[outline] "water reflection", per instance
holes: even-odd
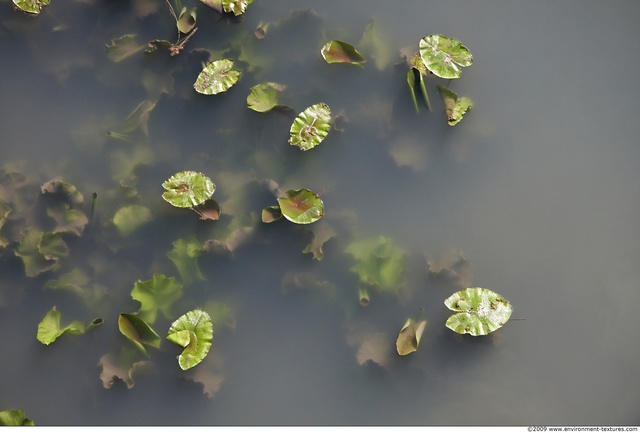
[[[638,300],[638,162],[635,79],[640,62],[627,52],[640,38],[634,24],[640,11],[634,1],[618,1],[614,7],[571,2],[566,5],[458,2],[435,5],[412,2],[361,3],[256,0],[242,20],[220,20],[216,12],[198,4],[198,31],[179,56],[134,56],[115,64],[106,57],[103,46],[123,34],[136,33],[138,42],[175,38],[175,25],[161,2],[135,1],[120,5],[94,1],[49,5],[37,19],[14,11],[7,1],[0,6],[0,50],[12,63],[0,71],[2,125],[0,155],[3,164],[20,162],[33,201],[44,182],[60,176],[83,192],[86,206],[93,191],[97,193],[96,221],[82,236],[66,237],[71,252],[59,269],[27,278],[11,243],[1,255],[0,332],[5,349],[0,357],[0,409],[21,408],[39,425],[172,424],[638,424],[636,316],[633,310]],[[203,253],[193,260],[204,278],[191,281],[175,316],[213,300],[228,306],[231,316],[217,328],[204,377],[180,371],[174,358],[180,351],[166,342],[152,353],[152,369],[135,374],[133,388],[118,380],[106,390],[100,378],[99,359],[127,343],[115,326],[118,313],[138,311],[139,304],[130,297],[134,283],[158,273],[184,278],[168,255],[179,239],[225,240],[247,226],[255,230],[229,254]],[[328,40],[340,37],[356,45],[373,15],[387,29],[397,50],[416,46],[425,33],[444,33],[464,41],[476,60],[451,87],[477,104],[456,128],[448,127],[433,82],[428,83],[434,112],[415,113],[406,85],[406,66],[391,64],[379,71],[370,61],[363,69],[323,63],[318,50]],[[381,235],[389,237],[407,252],[405,282],[397,294],[373,293],[368,308],[359,306],[352,257],[344,251],[354,240]],[[454,291],[466,285],[487,287],[504,295],[514,306],[514,320],[490,337],[460,337],[443,327],[449,312],[441,302]],[[303,251],[314,236],[313,227],[258,222],[261,209],[272,204],[274,196],[261,181],[266,177],[285,189],[303,187],[323,192],[326,222],[335,234],[324,241],[322,261]],[[222,214],[220,221],[202,221],[192,212],[171,208],[161,198],[163,180],[183,169],[202,171],[214,180]],[[322,145],[306,153],[287,145],[288,129],[296,113],[317,102],[328,103],[341,120]],[[241,59],[244,75],[226,94],[209,97],[196,94],[191,87],[209,50]],[[63,323],[103,316],[105,325],[82,336],[64,336],[48,347],[34,339],[38,323],[54,304],[63,314]],[[261,114],[246,109],[248,90],[259,81],[285,82],[290,110]],[[68,291],[44,290],[46,282],[78,267],[86,272],[101,298],[92,304]],[[418,351],[404,358],[395,355],[395,339],[405,321],[421,309],[429,322]],[[123,238],[110,224],[116,210],[132,202],[147,207],[154,219]],[[145,100],[158,101],[146,125],[125,141],[105,137]],[[427,261],[454,248],[465,258],[458,278],[436,278],[428,273]],[[252,33],[261,21],[275,24],[261,41]],[[163,316],[153,325],[163,339],[173,318]],[[291,288],[297,274],[311,290]],[[594,28],[609,36],[594,39]]]

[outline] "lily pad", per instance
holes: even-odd
[[[39,14],[44,6],[50,5],[50,0],[13,0],[13,3],[20,9],[25,12],[33,14]]]
[[[281,219],[283,215],[279,206],[268,206],[262,210],[261,214],[261,218],[262,222],[266,223],[270,223]]]
[[[148,357],[149,355],[146,346],[160,348],[161,340],[157,333],[141,318],[133,314],[121,313],[118,319],[118,327],[121,333],[139,349],[143,353]]]
[[[445,305],[451,310],[460,312],[449,317],[446,324],[448,328],[460,334],[469,334],[473,336],[479,336],[486,335],[502,327],[510,318],[513,308],[509,302],[502,296],[490,290],[483,288],[468,288],[457,292],[452,295],[444,301]]]
[[[177,28],[181,33],[186,34],[192,31],[195,26],[196,22],[196,9],[195,7],[188,9],[187,7],[183,7],[180,13],[176,22]]]
[[[414,352],[418,349],[419,343],[427,323],[427,321],[423,320],[419,322],[414,321],[413,319],[409,318],[399,333],[396,343],[397,351],[399,355],[405,355]]]
[[[0,426],[35,426],[35,423],[30,419],[25,416],[24,410],[12,409],[8,410],[0,411]]]
[[[179,365],[183,370],[187,370],[197,365],[205,358],[209,351],[212,343],[213,335],[212,321],[208,313],[203,310],[197,309],[188,312],[172,323],[167,335],[168,340],[185,348],[178,358]]]
[[[288,220],[297,224],[309,224],[319,220],[324,215],[324,207],[323,202],[317,194],[307,189],[299,189],[297,190],[291,190],[287,191],[285,196],[277,199],[283,216]]]
[[[211,197],[215,190],[215,186],[211,179],[203,174],[193,171],[183,171],[175,174],[162,184],[166,191],[162,195],[163,199],[174,206],[182,208],[190,208],[201,204]]]
[[[222,0],[223,10],[228,13],[232,13],[236,16],[238,16],[245,13],[248,7],[254,0]]]
[[[461,68],[469,66],[473,63],[473,57],[467,48],[461,44],[458,40],[437,34],[435,35],[428,35],[421,39],[419,44],[421,57],[425,65],[432,73],[441,78],[448,79],[459,78],[461,74]]]
[[[221,93],[226,91],[234,85],[239,79],[241,74],[240,71],[233,68],[234,64],[232,60],[228,59],[220,59],[212,62],[206,65],[200,73],[193,86],[196,91],[202,94],[209,95]]]
[[[45,316],[38,326],[37,335],[37,340],[44,344],[48,345],[55,341],[60,336],[65,333],[74,334],[83,334],[85,329],[83,323],[79,321],[75,321],[61,329],[60,325],[61,313],[57,311],[55,305]]]
[[[158,311],[162,312],[166,318],[171,317],[170,310],[174,303],[182,297],[183,293],[181,284],[177,282],[174,277],[167,278],[164,274],[155,273],[150,280],[144,281],[138,280],[134,285],[131,295],[133,299],[140,302],[141,306],[138,314],[140,318],[150,323],[155,322]]]
[[[309,107],[297,116],[290,129],[290,133],[289,144],[297,146],[302,150],[306,151],[317,146],[325,139],[329,132],[331,125],[331,114],[329,106],[324,103],[319,103]]]
[[[438,88],[444,104],[449,126],[453,126],[460,122],[468,110],[470,110],[473,106],[472,100],[466,97],[459,98],[457,94],[444,86],[438,85],[437,88]]]
[[[321,50],[321,54],[327,63],[344,63],[357,66],[362,67],[366,60],[353,46],[345,42],[337,40],[333,40],[324,45]]]
[[[252,87],[250,93],[247,98],[247,106],[251,109],[258,112],[267,112],[279,106],[279,95],[286,89],[285,85],[273,82],[262,82]]]

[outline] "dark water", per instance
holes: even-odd
[[[11,242],[0,254],[0,410],[20,408],[39,425],[153,425],[382,424],[465,425],[639,424],[639,378],[640,233],[638,88],[640,3],[633,1],[542,2],[476,1],[422,2],[254,1],[241,21],[227,20],[198,2],[197,32],[180,55],[145,58],[141,52],[117,64],[108,60],[103,47],[114,38],[134,32],[141,43],[154,39],[175,40],[175,24],[162,2],[54,2],[35,18],[12,10],[11,1],[0,2],[0,114],[0,161],[26,176],[23,196],[35,202],[40,185],[57,176],[76,186],[85,198],[84,210],[89,214],[92,193],[97,193],[95,220],[80,237],[67,237],[70,253],[57,269],[28,278]],[[166,341],[151,351],[150,370],[134,374],[132,388],[117,379],[109,389],[102,386],[100,358],[130,345],[116,328],[119,312],[136,312],[140,305],[130,295],[135,281],[148,279],[157,272],[184,282],[184,296],[169,317],[160,316],[153,326],[163,339],[172,320],[188,310],[218,301],[232,312],[227,322],[216,326],[212,350],[202,365],[183,373],[174,360],[180,349]],[[435,279],[426,272],[426,260],[452,248],[460,250],[472,268],[463,275],[470,287],[485,287],[504,295],[514,306],[513,320],[487,337],[459,336],[443,326],[449,313],[442,301],[463,283]],[[406,85],[406,65],[399,65],[401,48],[415,51],[422,36],[438,32],[459,39],[473,52],[474,62],[457,81],[428,81],[433,113],[423,106],[416,116]],[[343,131],[332,131],[320,147],[304,153],[286,144],[294,113],[255,113],[245,107],[250,87],[264,80],[287,84],[287,103],[296,113],[317,102],[327,102]],[[368,308],[359,306],[353,257],[343,251],[352,242],[381,235],[405,250],[406,282],[397,295],[373,293]],[[269,225],[259,222],[260,210],[275,200],[258,181],[271,178],[284,189],[305,187],[322,193],[327,213],[321,222],[336,232],[325,244],[321,262],[302,252],[312,237],[307,228],[281,221]],[[220,221],[199,221],[196,213],[173,208],[161,199],[163,181],[180,170],[199,170],[212,178],[223,213]],[[318,53],[324,42],[338,38],[357,45],[367,24],[374,18],[393,48],[392,61],[380,71],[370,59],[363,69],[325,63]],[[203,279],[181,275],[167,255],[178,239],[222,239],[236,226],[254,227],[257,236],[229,257],[206,253],[196,259]],[[191,88],[204,60],[204,49],[238,60],[243,78],[225,94],[202,97]],[[102,317],[105,325],[81,335],[64,335],[48,347],[35,340],[38,324],[54,304],[62,314],[62,324]],[[148,137],[137,133],[129,143],[106,138],[104,133],[115,128],[144,100],[157,100],[148,123]],[[447,126],[434,83],[447,85],[474,100],[474,108],[455,128]],[[402,358],[395,353],[395,339],[405,320],[422,310],[428,325],[417,352]],[[131,203],[148,207],[153,219],[126,237],[117,234],[111,223],[116,210]],[[68,292],[43,289],[46,283],[77,267],[90,275],[84,290],[101,295],[97,303]],[[310,273],[322,288],[291,289],[290,276]],[[252,34],[257,25],[277,22],[259,43]],[[365,363],[367,346],[382,350]]]

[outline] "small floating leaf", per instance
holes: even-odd
[[[228,13],[233,13],[236,17],[246,12],[246,10],[251,3],[253,3],[253,0],[222,0],[223,10]]]
[[[201,204],[211,197],[215,190],[215,186],[211,179],[203,174],[193,171],[183,171],[175,174],[162,184],[166,191],[162,195],[163,199],[174,206],[182,208],[190,208]]]
[[[233,61],[229,59],[220,59],[212,62],[205,66],[197,78],[193,86],[196,91],[202,94],[209,95],[225,92],[237,82],[241,75],[240,71],[233,69]]]
[[[181,33],[186,34],[192,31],[195,26],[196,22],[196,8],[187,9],[187,7],[183,7],[177,19],[176,24],[178,29]]]
[[[44,6],[49,6],[50,0],[13,0],[13,3],[20,9],[25,12],[35,14],[39,14]]]
[[[322,56],[327,63],[344,63],[362,67],[366,60],[353,46],[345,42],[337,40],[334,40],[327,43],[322,47],[321,52]]]
[[[209,351],[212,343],[213,335],[212,321],[208,313],[203,310],[197,309],[188,312],[172,323],[167,335],[167,339],[185,348],[178,358],[179,365],[183,370],[187,370],[197,365],[205,358]]]
[[[118,319],[118,327],[121,333],[128,339],[143,353],[148,357],[149,355],[145,346],[149,346],[159,348],[161,343],[160,337],[158,335],[143,319],[133,314],[121,313]]]
[[[486,335],[502,327],[510,318],[513,308],[509,302],[500,295],[490,290],[483,288],[469,288],[456,292],[444,301],[445,305],[451,310],[460,312],[449,317],[446,323],[448,328],[460,334],[470,334],[474,336]]]
[[[324,212],[323,202],[316,193],[307,189],[300,189],[296,190],[290,190],[286,192],[286,196],[277,198],[283,216],[288,220],[297,224],[309,224],[319,220],[323,216]]]
[[[416,323],[413,319],[409,318],[399,333],[396,343],[397,351],[399,355],[406,355],[410,353],[415,352],[418,348],[420,340],[428,321],[424,320]]]
[[[461,121],[467,111],[473,107],[473,102],[467,97],[458,98],[457,94],[446,87],[438,85],[437,87],[439,90],[444,104],[449,126],[453,126]]]
[[[42,344],[48,345],[55,341],[60,336],[65,333],[74,334],[80,334],[84,333],[84,324],[76,320],[63,328],[60,327],[60,322],[61,314],[57,311],[55,305],[45,316],[38,326],[37,334],[37,338]]]
[[[30,419],[25,416],[24,410],[12,409],[8,410],[0,411],[0,426],[35,426],[35,423]]]
[[[421,39],[419,45],[421,58],[428,69],[437,76],[441,78],[448,79],[459,78],[461,74],[461,67],[465,67],[470,66],[473,62],[473,58],[468,49],[464,46],[458,40],[441,35],[428,35]]]
[[[268,206],[262,210],[261,214],[261,218],[262,222],[266,223],[270,223],[281,219],[283,215],[279,206]]]
[[[251,91],[247,98],[247,104],[250,109],[259,112],[267,112],[279,106],[278,101],[279,96],[286,88],[286,86],[275,82],[264,82],[256,85],[251,88]]]
[[[319,103],[309,107],[297,116],[290,129],[290,133],[289,144],[297,146],[302,150],[306,151],[319,145],[325,138],[328,134],[331,126],[331,114],[329,106],[324,103]]]

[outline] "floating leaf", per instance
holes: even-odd
[[[208,199],[203,203],[193,208],[194,211],[200,215],[200,220],[210,220],[215,221],[219,219],[221,212],[219,204],[213,199]]]
[[[137,35],[133,34],[128,34],[117,38],[112,39],[110,44],[106,44],[105,48],[107,56],[112,62],[118,63],[136,54],[145,48],[145,44],[139,44],[136,40]]]
[[[180,13],[176,22],[177,28],[181,33],[186,34],[192,31],[195,26],[196,22],[196,8],[194,7],[187,10],[187,7],[183,7]]]
[[[219,13],[223,13],[224,11],[223,4],[223,0],[200,0],[202,3],[210,7],[215,10]]]
[[[460,334],[469,334],[473,336],[477,336],[486,335],[502,327],[509,319],[513,309],[510,303],[500,295],[490,290],[483,288],[468,288],[457,292],[452,295],[444,301],[445,305],[451,310],[460,312],[449,317],[446,323],[448,328]]]
[[[236,16],[238,16],[245,13],[248,7],[254,0],[222,0],[222,4],[224,11],[228,13],[232,13]]]
[[[98,366],[103,368],[99,377],[103,381],[103,386],[106,390],[112,386],[116,378],[122,379],[130,390],[134,385],[134,374],[147,370],[151,365],[151,361],[145,360],[139,360],[139,352],[128,346],[123,346],[118,353],[109,353],[101,357]]]
[[[327,63],[344,63],[361,67],[367,60],[351,45],[345,42],[337,40],[334,40],[327,43],[322,47],[321,52],[322,56]]]
[[[297,116],[290,129],[290,134],[289,143],[298,147],[302,150],[306,151],[320,144],[328,134],[331,126],[331,114],[329,106],[324,103],[319,103],[309,107]]]
[[[208,313],[203,310],[197,309],[188,312],[172,323],[167,335],[168,340],[185,348],[178,358],[179,365],[183,370],[187,370],[197,365],[205,358],[209,351],[212,343],[213,335],[212,321]]]
[[[44,344],[48,345],[55,341],[60,336],[65,333],[74,334],[80,334],[84,333],[84,324],[79,321],[74,321],[62,329],[60,326],[61,313],[57,312],[55,305],[45,316],[38,326],[37,335],[37,340]]]
[[[13,3],[20,9],[25,12],[31,13],[36,15],[40,13],[43,7],[49,5],[50,0],[13,0]]]
[[[448,79],[459,78],[461,74],[461,67],[465,67],[470,66],[473,62],[473,58],[467,48],[461,44],[458,40],[441,35],[428,35],[421,39],[419,46],[421,58],[428,69],[437,76],[441,78]]]
[[[357,274],[361,284],[383,291],[397,291],[400,287],[404,285],[404,274],[405,268],[404,261],[405,251],[395,245],[391,239],[383,236],[379,236],[374,238],[356,241],[349,245],[345,250],[346,253],[353,255],[357,262],[350,270]]]
[[[148,357],[149,354],[145,346],[149,346],[159,348],[161,343],[160,337],[158,335],[143,319],[133,314],[121,313],[118,319],[118,327],[121,333],[128,339],[143,353]]]
[[[267,112],[279,106],[278,101],[279,96],[286,88],[286,86],[275,82],[264,82],[256,85],[251,88],[251,91],[247,98],[247,104],[250,109],[259,112]]]
[[[233,61],[229,59],[220,59],[212,62],[205,66],[197,78],[193,86],[196,91],[202,94],[209,95],[225,92],[237,82],[241,75],[240,71],[233,69]]]
[[[444,104],[449,126],[453,126],[461,121],[467,111],[473,107],[473,102],[467,97],[458,98],[457,94],[446,87],[438,85],[437,87],[439,90]]]
[[[270,223],[281,219],[283,215],[281,211],[280,206],[268,206],[262,210],[261,217],[262,222],[266,223]]]
[[[0,426],[35,426],[35,423],[30,419],[25,416],[24,410],[12,409],[8,410],[0,411]]]
[[[174,263],[181,277],[183,285],[187,287],[197,280],[201,281],[205,279],[201,272],[197,261],[198,257],[204,253],[204,249],[201,243],[192,238],[188,240],[182,238],[172,243],[174,247],[171,251],[167,253],[167,257]]]
[[[113,222],[120,234],[124,236],[127,236],[152,219],[151,211],[146,207],[139,205],[130,205],[119,209],[113,217]]]
[[[140,318],[150,323],[155,322],[158,311],[162,312],[166,318],[171,317],[170,309],[176,301],[183,296],[182,285],[173,277],[167,278],[164,274],[155,273],[150,280],[144,281],[139,280],[135,283],[131,295],[133,299],[140,302],[141,306],[138,314]]]
[[[416,323],[413,319],[409,318],[399,333],[396,343],[397,351],[399,355],[406,355],[410,353],[415,352],[418,348],[420,340],[428,321],[424,320]]]
[[[277,199],[283,216],[288,220],[297,224],[309,224],[319,220],[324,215],[324,206],[322,201],[318,195],[307,189],[299,189],[297,190],[290,190],[285,193],[286,195]]]
[[[211,197],[215,190],[215,186],[211,179],[203,174],[193,171],[183,171],[175,174],[162,184],[165,190],[162,196],[164,200],[177,207],[184,208],[190,208],[201,204]]]

